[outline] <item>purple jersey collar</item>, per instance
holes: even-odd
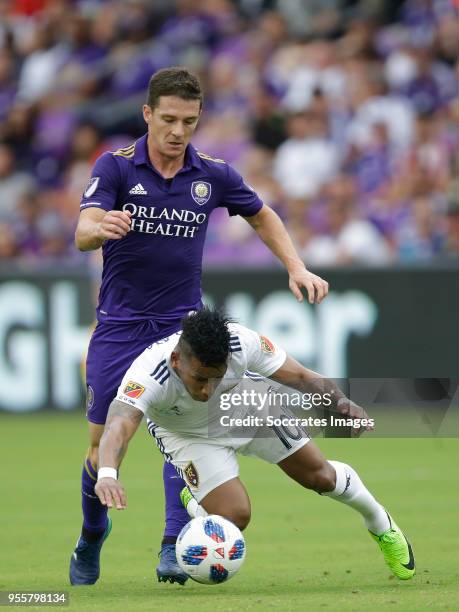
[[[148,134],[146,134],[138,139],[135,144],[134,160],[135,166],[145,164],[156,170],[149,159],[148,153],[147,140]],[[184,165],[179,172],[182,172],[190,169],[194,167],[200,169],[202,168],[201,160],[197,154],[196,149],[190,144],[186,147]]]

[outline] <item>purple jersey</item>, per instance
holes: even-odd
[[[243,181],[240,175],[222,160],[215,159],[196,151],[192,145],[187,146],[183,168],[171,179],[165,179],[152,165],[149,159],[146,134],[130,146],[117,151],[104,153],[95,163],[91,179],[84,194],[80,208],[99,207],[105,210],[124,210],[132,213],[131,230],[123,239],[106,241],[103,246],[103,270],[97,315],[100,322],[129,322],[153,319],[163,323],[178,319],[201,305],[201,279],[202,257],[209,216],[216,207],[226,207],[231,215],[253,216],[262,208],[262,201]]]

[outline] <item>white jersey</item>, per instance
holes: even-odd
[[[256,374],[267,378],[282,366],[286,358],[286,352],[263,336],[239,324],[231,323],[227,326],[231,334],[230,343],[230,351],[227,370],[208,402],[199,402],[192,398],[171,365],[171,354],[177,345],[181,332],[176,333],[151,345],[134,361],[126,373],[118,390],[116,399],[136,407],[157,425],[169,431],[185,435],[208,437],[209,427],[215,419],[219,419],[220,396],[233,390],[247,374]]]

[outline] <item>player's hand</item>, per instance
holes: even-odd
[[[366,420],[371,420],[365,410],[350,399],[347,398],[340,401],[337,407],[340,414],[349,418],[355,419],[359,421]],[[373,431],[374,429],[373,425],[367,423],[366,425],[362,424],[358,427],[353,427],[351,430],[352,437],[359,437],[365,431]]]
[[[118,240],[126,236],[130,229],[131,225],[131,213],[117,210],[113,210],[107,212],[98,225],[98,238],[105,240]]]
[[[316,303],[318,304],[325,298],[328,293],[329,286],[327,281],[309,271],[301,264],[289,271],[289,285],[290,289],[299,302],[303,301],[302,288],[306,289],[308,296],[308,301],[312,304]]]
[[[102,505],[112,508],[115,507],[119,510],[125,509],[127,505],[125,492],[123,487],[119,481],[112,478],[106,477],[98,480],[95,487],[95,491]]]

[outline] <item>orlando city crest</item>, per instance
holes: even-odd
[[[86,403],[86,407],[87,411],[89,411],[93,408],[94,402],[94,391],[92,386],[88,384],[87,387]]]
[[[194,181],[191,186],[191,194],[193,199],[197,204],[202,206],[208,202],[210,198],[211,194],[211,184],[207,182],[203,181]]]

